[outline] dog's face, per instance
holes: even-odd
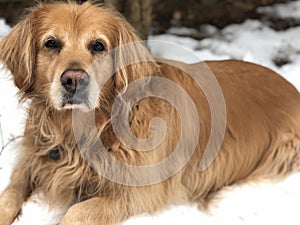
[[[115,68],[123,66],[118,65],[128,57],[129,52],[131,57],[149,57],[147,50],[140,43],[129,51],[111,51],[114,49],[125,44],[138,41],[131,26],[122,18],[110,10],[87,3],[80,5],[72,3],[53,3],[51,4],[41,4],[28,15],[25,20],[16,25],[12,32],[0,42],[1,51],[0,58],[12,73],[16,84],[24,98],[36,95],[44,97],[54,108],[59,109],[81,108],[87,110],[97,108],[101,103],[101,97],[106,95],[103,83],[107,84],[107,91],[124,87],[128,81],[129,74],[135,74],[140,75],[151,74],[151,67],[132,66],[115,71]]]
[[[36,35],[38,37],[36,62],[37,66],[36,74],[42,79],[46,79],[50,83],[48,93],[53,104],[57,109],[68,108],[74,108],[78,107],[87,109],[94,108],[99,104],[99,81],[96,80],[104,76],[103,73],[107,74],[112,73],[112,69],[113,63],[110,56],[105,58],[106,63],[103,63],[101,70],[96,73],[89,72],[91,65],[98,59],[102,57],[114,47],[111,42],[114,38],[106,28],[111,22],[111,16],[108,18],[104,11],[93,7],[85,11],[79,6],[71,8],[64,4],[58,9],[51,7],[44,13],[48,15],[36,19],[40,22]],[[39,83],[44,83],[41,79]]]

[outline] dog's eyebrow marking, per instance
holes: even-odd
[[[105,42],[107,46],[108,45],[110,44],[109,40],[107,36],[102,34],[98,34],[97,36],[99,37],[97,38]]]
[[[98,32],[92,35],[86,34],[82,34],[84,35],[82,39],[83,40],[90,40],[92,41],[99,40],[101,41],[106,44],[104,45],[109,48],[110,46],[110,42],[108,37],[102,33],[100,32]]]

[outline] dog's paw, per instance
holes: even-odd
[[[110,220],[112,219],[107,215],[103,214],[102,210],[101,212],[98,211],[96,206],[90,204],[91,199],[86,201],[82,202],[74,205],[70,207],[64,216],[59,224],[60,225],[115,225],[116,223]]]
[[[18,192],[17,192],[13,189],[9,188],[4,191],[0,197],[0,225],[10,225],[12,224],[19,213],[21,209],[22,201],[20,197]]]
[[[76,206],[78,205],[75,205],[71,207],[64,216],[59,224],[60,225],[87,225],[86,223],[87,219],[83,214],[82,210],[78,209],[81,208]]]
[[[11,225],[13,222],[15,218],[18,213],[16,214],[14,209],[9,208],[4,205],[0,203],[0,225]]]
[[[6,204],[3,204],[1,200],[2,200],[0,197],[0,225],[11,225],[14,221],[19,212],[19,210],[14,210],[16,209]]]

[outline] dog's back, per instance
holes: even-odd
[[[163,75],[179,84],[188,91],[189,95],[194,99],[199,113],[201,128],[199,139],[201,143],[191,161],[196,163],[189,163],[186,167],[182,180],[185,186],[190,193],[190,199],[199,200],[208,194],[218,190],[222,187],[243,180],[252,181],[257,179],[272,178],[281,178],[290,173],[299,171],[300,165],[300,94],[289,82],[271,70],[255,64],[235,60],[217,61],[211,61],[189,65],[167,60],[162,65]],[[210,164],[206,164],[206,169],[199,171],[201,157],[209,155],[203,151],[214,151],[214,149],[205,149],[208,139],[212,132],[211,113],[217,113],[216,117],[222,118],[224,112],[212,112],[212,107],[205,99],[219,87],[224,98],[216,99],[221,106],[223,99],[225,104],[225,111],[226,127],[221,147],[216,154],[211,154]],[[194,75],[207,77],[200,80],[201,91],[195,90],[194,80],[180,77],[190,75],[180,72],[171,72],[175,67],[182,68]],[[212,84],[206,79],[210,76],[215,77],[219,85],[207,86]]]

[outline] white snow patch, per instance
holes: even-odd
[[[5,23],[5,20],[0,18],[0,38],[1,38],[7,34],[8,34],[11,28]]]
[[[287,19],[288,18],[300,19],[300,1],[292,1],[294,2],[278,4],[271,6],[259,7],[257,10],[257,12],[271,16],[277,18]]]

